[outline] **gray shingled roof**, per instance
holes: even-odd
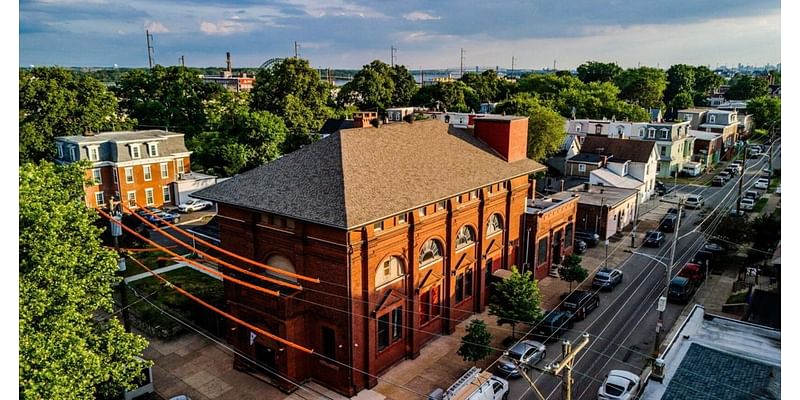
[[[439,120],[384,125],[379,128],[363,128],[343,130],[267,164],[195,193],[194,197],[245,208],[277,214],[339,228],[350,229],[408,210],[494,183],[546,169],[540,163],[527,159],[509,163],[502,159],[486,144],[464,131],[452,128]]]
[[[591,135],[587,135],[581,147],[581,153],[612,155],[614,159],[621,162],[627,160],[643,163],[647,163],[655,147],[655,143],[651,141],[611,138],[603,136]]]
[[[707,399],[743,400],[758,399],[768,400],[780,398],[780,369],[766,364],[692,343],[661,399],[666,400]]]

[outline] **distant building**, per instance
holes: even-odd
[[[255,81],[255,77],[248,77],[246,73],[242,73],[241,76],[234,76],[232,71],[231,52],[226,52],[227,64],[227,68],[223,70],[220,76],[202,76],[203,81],[219,84],[231,92],[249,92],[252,88]]]
[[[406,116],[411,115],[413,116],[414,112],[414,107],[394,107],[392,108],[387,108],[386,111],[388,121],[393,122],[401,122]]]
[[[664,363],[664,374],[654,373],[645,381],[643,391],[639,398],[643,400],[714,399],[762,399],[769,400],[781,398],[781,331],[762,326],[707,313],[701,305],[695,305],[681,325],[669,333],[666,348],[660,356]]]
[[[182,181],[186,182],[197,178],[191,174],[190,163],[191,152],[185,147],[184,134],[159,130],[106,132],[76,136],[55,137],[57,153],[56,162],[65,164],[83,160],[89,161],[92,165],[87,171],[87,177],[94,183],[85,186],[86,194],[86,204],[91,207],[105,207],[112,196],[127,202],[127,206],[135,208],[137,202],[143,205],[156,206],[178,204],[177,197],[179,193],[175,185]],[[216,182],[208,180],[208,175],[196,177],[205,183],[197,183],[201,188]],[[180,193],[187,193],[193,186],[187,182]]]
[[[651,141],[618,139],[599,136],[587,136],[581,148],[581,154],[594,154],[607,156],[603,168],[593,170],[589,175],[589,184],[639,190],[639,202],[648,201],[655,191],[655,186],[658,157],[655,144]]]

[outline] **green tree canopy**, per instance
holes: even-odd
[[[511,81],[502,78],[497,75],[496,71],[492,70],[488,70],[479,74],[477,73],[467,72],[459,79],[474,91],[480,102],[495,102],[501,100],[506,99],[515,87],[515,83]]]
[[[184,67],[177,66],[163,67],[158,65],[149,70],[134,70],[122,76],[116,90],[119,97],[121,109],[137,120],[141,127],[160,127],[185,133],[188,138],[207,129],[207,122],[204,110],[204,104],[220,95],[225,90],[219,85],[203,81],[195,72]]]
[[[670,101],[669,105],[672,109],[677,110],[689,108],[693,107],[694,103],[694,96],[689,92],[680,92]]]
[[[57,166],[48,162],[24,164],[20,169],[19,184],[19,397],[34,399],[93,399],[101,395],[120,394],[123,388],[132,388],[132,383],[146,363],[136,359],[147,346],[147,341],[137,335],[126,333],[116,318],[101,317],[112,310],[112,289],[116,283],[117,257],[114,252],[102,247],[99,239],[100,231],[93,223],[97,217],[94,211],[85,206],[83,189],[86,165],[78,163],[67,166]]]
[[[551,100],[556,99],[561,92],[568,89],[578,89],[584,86],[582,81],[575,77],[570,75],[566,76],[561,76],[553,74],[530,74],[523,77],[518,81],[516,89],[518,93],[524,92],[537,95],[540,99],[547,100]]]
[[[207,108],[207,117],[213,130],[201,133],[190,140],[189,144],[195,153],[195,160],[204,170],[225,176],[230,176],[264,164],[275,159],[282,154],[283,147],[288,131],[282,119],[268,112],[249,110],[246,96],[227,93],[216,100],[212,101]]]
[[[715,73],[705,66],[699,66],[694,68],[694,78],[695,82],[694,91],[703,97],[707,96],[724,84],[725,80],[723,77]]]
[[[19,70],[19,124],[20,128],[19,145],[20,163],[54,158],[55,152],[54,137],[77,135],[83,134],[87,129],[96,132],[130,128],[134,122],[118,114],[116,97],[100,82],[89,76],[76,77],[72,72],[60,67],[40,67],[30,70]]]
[[[663,95],[667,85],[666,74],[662,69],[646,67],[628,69],[622,72],[615,80],[617,86],[620,90],[620,98],[646,108],[663,108]]]
[[[588,276],[588,271],[581,266],[582,258],[576,254],[572,254],[565,257],[562,263],[563,267],[561,274],[561,278],[570,284],[569,290],[572,291],[572,282],[583,282]]]
[[[379,60],[375,60],[364,66],[355,75],[353,79],[342,87],[337,97],[337,104],[342,107],[353,104],[361,109],[373,109],[384,110],[390,107],[408,105],[411,99],[418,89],[416,82],[410,72],[405,66],[397,65],[391,67]]]
[[[330,90],[329,85],[321,80],[318,72],[310,66],[308,60],[297,58],[288,58],[262,71],[257,74],[255,83],[251,93],[251,108],[255,111],[267,111],[282,118],[290,132],[308,133],[318,131],[326,119],[332,115],[332,110],[328,105],[330,98]]]
[[[438,82],[434,85],[426,86],[420,89],[412,99],[412,105],[427,107],[437,107],[441,110],[445,110],[455,112],[468,112],[479,109],[480,103],[476,92],[462,81],[446,82]]]
[[[528,125],[528,157],[535,160],[541,160],[558,150],[566,135],[564,118],[550,108],[544,105],[536,98],[528,94],[517,94],[509,100],[499,103],[495,109],[495,113],[503,113],[511,115],[527,116],[529,120]]]
[[[515,335],[516,324],[520,322],[531,324],[541,319],[542,313],[540,309],[541,298],[536,280],[532,276],[530,270],[521,275],[516,266],[512,266],[510,276],[494,285],[489,305],[489,314],[494,315],[512,325],[512,339]]]
[[[693,66],[682,64],[674,64],[666,71],[667,81],[667,85],[664,94],[664,99],[665,103],[670,104],[675,97],[681,93],[690,93],[694,91],[695,87],[695,70]]]
[[[589,61],[577,67],[577,75],[579,79],[585,83],[596,82],[614,82],[615,78],[624,70],[615,63],[606,63],[594,61]]]
[[[756,128],[764,129],[768,129],[772,128],[773,123],[777,130],[780,130],[781,118],[781,99],[776,97],[768,96],[759,96],[748,101],[747,106],[748,113],[752,114],[754,123]]]
[[[760,77],[742,74],[738,74],[733,77],[729,83],[730,87],[728,91],[724,95],[726,99],[735,100],[746,100],[758,97],[769,95],[769,85],[766,79]]]
[[[492,336],[483,320],[477,319],[473,319],[466,328],[466,334],[463,338],[460,346],[457,352],[466,362],[476,362],[484,359],[491,354],[492,348],[490,347]]]

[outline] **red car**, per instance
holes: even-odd
[[[691,283],[696,284],[700,284],[705,278],[704,270],[700,264],[692,263],[687,263],[679,272],[677,276],[688,278]]]

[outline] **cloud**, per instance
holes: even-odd
[[[221,21],[216,23],[205,21],[200,22],[200,28],[203,33],[210,35],[228,35],[233,33],[245,31],[246,29],[244,25],[240,23],[233,21]]]
[[[159,22],[155,21],[150,21],[145,23],[145,28],[151,33],[168,33],[169,29],[165,26]]]
[[[431,14],[425,12],[419,11],[416,11],[402,15],[404,19],[412,21],[421,21],[438,20],[442,18]]]

